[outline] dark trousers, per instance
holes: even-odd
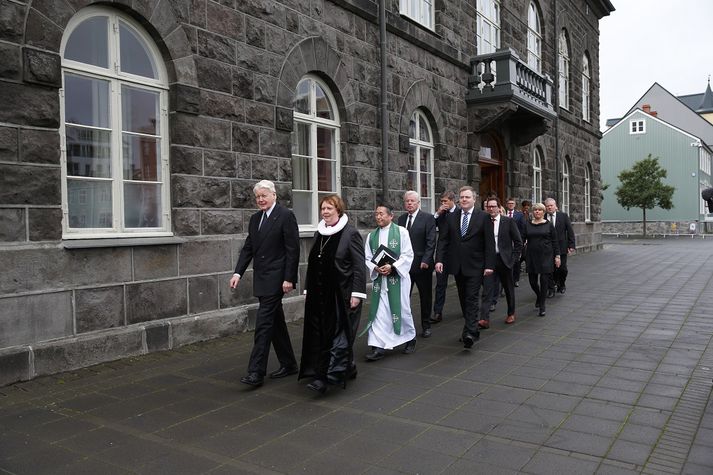
[[[567,252],[565,252],[560,254],[560,267],[555,269],[551,276],[549,284],[549,289],[554,290],[555,286],[562,288],[566,286],[565,283],[568,274],[567,263]]]
[[[296,367],[297,365],[286,324],[282,304],[283,293],[278,295],[258,297],[259,305],[256,317],[254,337],[254,345],[252,350],[248,367],[248,372],[257,373],[263,377],[266,373],[271,342],[281,366],[286,367]]]
[[[542,274],[528,273],[528,277],[531,288],[535,292],[536,296],[536,301],[539,305],[540,310],[543,311],[545,310],[545,305],[547,293],[547,289],[549,288],[550,274]],[[539,286],[538,283],[538,276],[539,278]]]
[[[459,272],[455,277],[461,309],[463,315],[464,321],[463,335],[468,334],[475,336],[479,334],[477,326],[479,311],[479,295],[483,280],[482,274],[471,276],[466,276]]]
[[[430,267],[429,269],[421,269],[410,272],[411,282],[411,293],[415,284],[419,293],[421,317],[422,331],[431,327],[430,316],[432,301],[433,282],[432,279],[433,271]]]
[[[446,298],[446,292],[448,284],[449,276],[447,270],[444,265],[443,273],[436,273],[436,280],[435,295],[433,311],[438,314],[442,314]]]
[[[485,294],[491,296],[491,302],[497,302],[497,298],[499,293],[499,283],[502,287],[506,296],[507,306],[507,315],[513,315],[515,312],[515,295],[514,288],[513,271],[506,266],[498,254],[496,260],[495,273],[485,278]],[[483,307],[483,319],[489,320],[489,308]]]

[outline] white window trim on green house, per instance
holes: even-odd
[[[62,220],[63,239],[80,239],[171,236],[168,106],[168,77],[160,52],[150,37],[136,21],[116,10],[101,6],[91,6],[83,9],[70,19],[61,42],[62,84],[60,91],[60,113]],[[153,98],[153,113],[145,104]]]
[[[646,134],[646,120],[642,119],[636,120],[630,120],[629,123],[630,124],[629,129],[629,133],[633,135],[638,134]]]

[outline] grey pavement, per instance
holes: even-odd
[[[472,350],[464,350],[458,340],[461,326],[454,288],[450,288],[445,321],[435,326],[432,339],[420,339],[413,355],[394,352],[378,363],[362,363],[367,348],[364,337],[356,341],[359,375],[346,389],[334,388],[320,398],[294,379],[269,380],[256,391],[240,384],[253,340],[249,333],[97,366],[0,388],[0,473],[55,474],[184,474],[373,474],[420,473],[468,474],[713,473],[713,403],[710,396],[713,366],[713,240],[681,240],[609,240],[603,251],[571,257],[567,293],[549,300],[545,319],[536,317],[533,295],[524,280],[518,290],[517,323],[504,326],[504,301],[492,316],[493,322]],[[301,344],[301,325],[293,324],[289,327],[297,353]],[[272,355],[270,371],[278,364]]]

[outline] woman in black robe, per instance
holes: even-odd
[[[322,220],[319,224],[309,256],[306,278],[306,292],[304,330],[299,378],[312,377],[313,381],[306,386],[310,389],[322,393],[326,392],[328,384],[346,385],[346,380],[355,378],[357,373],[353,357],[353,345],[359,322],[363,301],[366,297],[366,278],[363,240],[356,228],[350,224],[344,210],[344,203],[338,195],[329,195],[320,200],[320,209]]]
[[[545,317],[545,306],[548,284],[555,266],[560,267],[560,253],[555,229],[551,222],[544,219],[545,207],[542,203],[536,203],[531,208],[532,221],[526,222],[523,237],[527,247],[526,266],[530,285],[536,296],[536,305],[539,309],[538,316]]]

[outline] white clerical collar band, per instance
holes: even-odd
[[[348,222],[348,218],[346,214],[343,214],[340,218],[338,222],[333,226],[327,226],[325,221],[321,220],[318,224],[318,231],[320,235],[329,236],[337,233],[341,231],[345,227]]]

